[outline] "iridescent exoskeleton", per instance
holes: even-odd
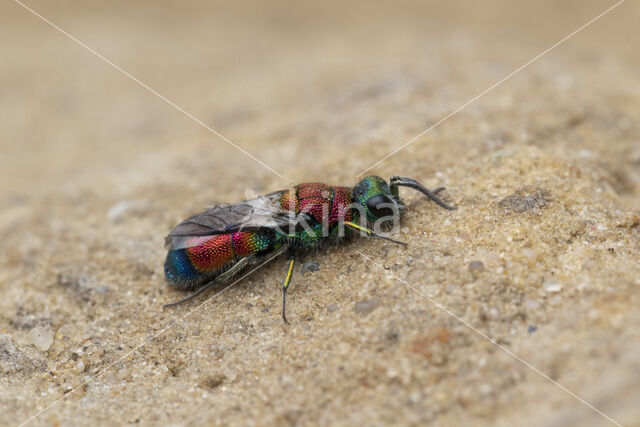
[[[173,229],[165,239],[168,252],[164,268],[166,277],[171,285],[182,290],[200,289],[193,295],[172,305],[181,303],[197,295],[213,284],[227,281],[249,265],[256,264],[275,251],[286,251],[291,258],[287,275],[282,286],[283,309],[282,315],[285,322],[286,292],[289,286],[297,253],[331,242],[338,243],[345,235],[362,233],[405,245],[378,232],[380,226],[398,221],[405,210],[405,205],[399,196],[398,187],[404,186],[416,189],[445,209],[456,209],[438,198],[437,193],[445,188],[440,188],[430,191],[414,179],[392,176],[389,183],[376,175],[362,179],[354,188],[312,183],[301,184],[287,190],[278,191],[249,200],[233,204],[219,204],[188,218]]]

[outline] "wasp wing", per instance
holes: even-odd
[[[212,235],[255,230],[263,228],[280,228],[285,231],[290,225],[299,221],[294,212],[286,210],[281,207],[280,200],[282,196],[287,190],[283,190],[254,198],[249,200],[233,204],[218,204],[186,219],[173,229],[165,239],[165,246],[172,250],[196,246],[208,240]]]

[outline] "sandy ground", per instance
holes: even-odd
[[[246,193],[277,190],[305,180],[353,186],[359,173],[609,7],[614,2],[495,2],[340,4],[263,3],[232,7],[227,4],[160,2],[128,3],[32,0],[30,6],[279,172],[272,173],[9,0],[0,7],[0,424],[18,424],[55,403],[29,423],[36,425],[133,424],[318,425],[611,425],[611,421],[572,396],[571,392],[622,425],[640,425],[640,266],[640,97],[638,35],[639,4],[628,1],[369,172],[386,177],[396,174],[417,178],[432,187],[446,185],[445,199],[460,206],[456,212],[443,211],[413,192],[404,192],[409,209],[397,237],[410,243],[407,249],[365,239],[307,256],[296,270],[288,301],[289,326],[280,320],[280,285],[287,265],[279,258],[191,313],[217,290],[192,303],[164,312],[160,306],[185,296],[165,285],[163,236],[180,220],[213,202],[242,200]],[[316,262],[319,271],[302,270],[302,264]]]

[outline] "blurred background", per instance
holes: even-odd
[[[34,420],[34,424],[139,423],[275,424],[604,425],[611,422],[505,353],[394,279],[402,277],[623,425],[640,425],[636,404],[640,396],[638,285],[640,158],[639,3],[628,0],[382,163],[375,163],[615,4],[614,1],[272,1],[255,2],[27,0],[23,3],[140,81],[131,79],[12,0],[0,3],[0,304],[0,422],[22,422],[62,396],[66,397]],[[461,208],[447,214],[409,193],[409,212],[399,237],[410,244],[406,251],[368,240],[308,256],[320,269],[296,273],[287,301],[291,326],[281,325],[279,285],[285,270],[276,262],[123,360],[123,355],[196,306],[163,312],[160,305],[186,296],[167,287],[163,277],[163,236],[182,219],[213,202],[238,202],[248,193],[273,191],[308,180],[353,186],[364,171],[386,177],[397,174],[414,177],[430,187],[446,186],[445,198]],[[250,154],[243,153],[187,116],[187,112]],[[382,268],[364,262],[357,251],[373,256]],[[184,110],[180,111],[140,85],[139,81]]]
[[[365,129],[380,139],[393,139],[392,148],[403,144],[414,129],[417,133],[482,91],[613,4],[605,1],[519,2],[430,1],[426,2],[280,2],[231,4],[227,2],[113,2],[29,2],[36,11],[278,171],[299,167],[302,158],[329,145],[337,147]],[[3,198],[49,191],[69,185],[103,183],[109,174],[126,172],[155,181],[166,179],[148,168],[176,168],[178,161],[196,151],[211,153],[233,167],[215,174],[223,176],[235,168],[262,169],[197,124],[12,1],[2,5],[0,89],[2,93],[0,191]],[[549,54],[543,63],[559,63],[556,74],[570,74],[572,61],[581,60],[592,66],[613,61],[620,69],[636,69],[640,56],[634,44],[639,7],[630,2]],[[417,108],[411,94],[422,92],[419,103],[430,105],[434,115],[416,117],[415,122],[398,125],[392,118],[411,116]],[[589,83],[614,85],[617,68],[605,68],[591,74]],[[388,109],[394,115],[373,125],[363,117],[373,107]],[[314,161],[303,168],[313,176],[323,173]],[[496,97],[518,84],[516,77],[497,91]],[[346,163],[366,153],[353,151],[343,154]],[[301,127],[315,136],[300,138]],[[530,67],[520,79],[530,76],[536,67]],[[364,97],[368,103],[358,103],[356,97]],[[328,124],[319,118],[331,115]]]

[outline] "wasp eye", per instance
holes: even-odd
[[[367,202],[367,207],[371,214],[378,218],[394,215],[393,203],[391,199],[385,195],[376,195],[369,198]]]

